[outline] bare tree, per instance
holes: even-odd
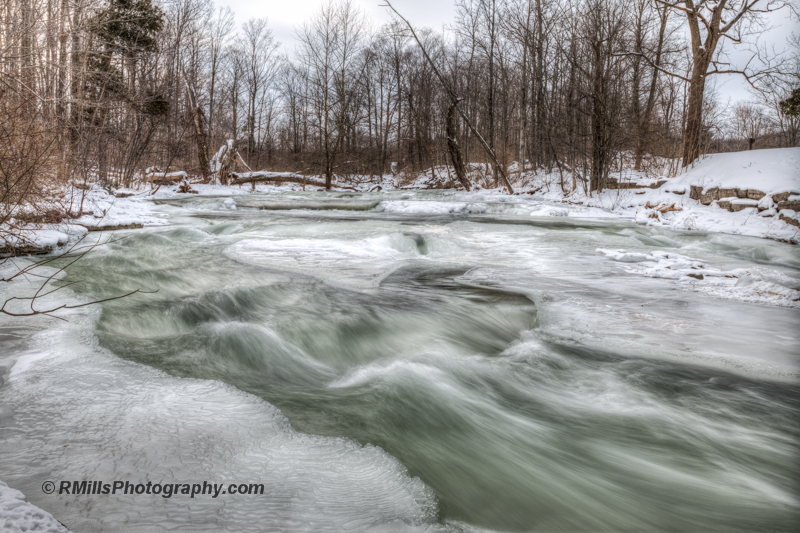
[[[325,5],[297,32],[300,43],[299,58],[307,74],[311,88],[309,95],[310,102],[314,109],[314,116],[310,118],[313,127],[318,133],[318,140],[324,156],[323,169],[327,189],[331,187],[337,156],[342,149],[346,133],[351,126],[352,110],[358,87],[366,70],[366,62],[363,53],[367,28],[366,22],[363,15],[350,0],[345,0]]]
[[[670,73],[683,79],[689,84],[689,93],[686,126],[684,137],[682,163],[685,168],[700,156],[705,86],[708,76],[716,74],[741,74],[750,82],[770,73],[772,69],[756,71],[749,68],[749,63],[743,68],[737,68],[722,60],[718,52],[718,47],[723,40],[727,40],[732,44],[742,43],[762,22],[759,15],[782,8],[787,3],[777,0],[731,0],[701,1],[696,4],[693,0],[683,0],[671,3],[657,0],[671,9],[679,11],[685,15],[690,35],[690,45],[692,64],[691,73],[688,77]]]
[[[271,31],[267,26],[267,19],[251,19],[245,23],[237,45],[237,51],[241,56],[244,68],[244,81],[246,85],[247,97],[246,123],[247,143],[247,154],[250,159],[254,157],[259,139],[260,128],[257,128],[257,117],[261,111],[260,107],[280,68],[280,59],[277,55],[277,51],[280,44],[275,41]]]
[[[732,114],[733,118],[733,124],[738,138],[743,139],[747,142],[748,150],[752,150],[755,143],[760,136],[764,133],[767,128],[768,124],[767,118],[763,110],[757,105],[750,103],[740,103],[734,106]]]

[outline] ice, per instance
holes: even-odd
[[[531,214],[533,216],[555,216],[557,217],[570,216],[572,212],[568,209],[554,206],[543,205],[538,209],[534,210]]]
[[[427,201],[383,201],[376,210],[392,213],[436,214],[440,215],[445,214],[480,214],[488,212],[488,207],[483,203],[452,202],[436,201],[429,200]]]
[[[737,269],[726,271],[714,268],[703,262],[683,255],[662,251],[655,251],[645,254],[627,252],[623,250],[597,249],[602,253],[616,261],[636,264],[625,267],[626,271],[650,277],[676,280],[685,286],[717,297],[787,307],[800,308],[800,292],[793,287],[800,287],[800,281],[774,270],[762,267],[753,267],[746,269]]]
[[[121,360],[95,345],[86,329],[93,317],[73,317],[71,324],[37,334],[28,352],[51,354],[14,373],[4,391],[4,402],[18,420],[26,420],[12,435],[5,434],[0,466],[7,481],[35,496],[35,503],[57,514],[60,520],[75,530],[148,531],[179,528],[197,531],[263,531],[266,524],[270,530],[336,531],[363,531],[383,527],[401,531],[430,526],[436,517],[436,503],[429,489],[418,479],[409,477],[400,463],[375,446],[362,446],[348,439],[306,435],[295,432],[277,408],[253,396],[216,381],[175,378],[145,366]],[[178,483],[213,482],[264,483],[264,496],[174,497],[167,499],[151,496],[47,496],[39,488],[44,480],[87,480]],[[0,487],[0,503],[6,510],[19,505],[20,493]],[[31,507],[26,513],[47,525],[48,514]]]
[[[372,238],[347,240],[326,238],[260,239],[245,239],[227,248],[225,253],[233,259],[260,266],[301,272],[313,275],[325,280],[359,286],[375,286],[386,276],[403,264],[404,260],[420,257],[420,253],[412,238],[399,234],[391,234]]]

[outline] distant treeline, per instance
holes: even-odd
[[[289,170],[312,175],[408,173],[450,163],[447,138],[448,90],[461,99],[459,106],[504,166],[524,160],[527,168],[565,169],[595,189],[602,188],[614,159],[623,151],[633,153],[636,169],[646,166],[650,155],[691,161],[706,151],[797,145],[798,117],[790,98],[800,82],[797,38],[781,53],[755,47],[764,10],[780,8],[779,2],[743,0],[706,2],[646,0],[458,0],[455,24],[444,32],[415,27],[426,52],[445,77],[446,89],[401,20],[377,28],[349,1],[330,1],[297,29],[297,41],[283,48],[275,41],[266,19],[252,19],[237,29],[231,10],[218,8],[209,0],[1,0],[2,23],[0,77],[0,170],[5,204],[36,186],[36,176],[50,176],[60,181],[110,180],[129,184],[135,173],[149,166],[207,174],[208,161],[227,139],[235,139],[241,156],[254,169]],[[744,76],[753,86],[753,101],[725,108],[713,88],[717,74]],[[488,162],[486,152],[456,115],[456,140],[466,162]],[[753,59],[745,65],[730,64],[725,54],[734,46],[751,48]]]

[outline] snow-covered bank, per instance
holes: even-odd
[[[800,193],[800,148],[785,148],[709,155],[701,159],[689,170],[675,178],[660,177],[655,182],[642,173],[628,172],[619,181],[638,188],[607,189],[588,198],[580,188],[565,196],[557,184],[557,175],[528,176],[529,189],[538,191],[532,196],[553,202],[562,202],[600,208],[624,217],[631,217],[639,224],[682,230],[690,230],[767,238],[795,244],[800,243],[800,230],[797,226],[797,214],[793,207]],[[692,198],[694,189],[695,194],[707,195],[701,200]],[[658,188],[650,188],[660,183]]]
[[[17,255],[46,252],[61,246],[72,244],[85,237],[87,232],[105,229],[123,229],[129,227],[140,227],[166,224],[167,222],[156,214],[152,202],[147,201],[144,194],[123,193],[118,197],[99,187],[95,187],[85,192],[78,189],[68,190],[61,199],[55,198],[51,204],[58,210],[59,208],[74,212],[82,208],[82,217],[66,219],[60,223],[23,223],[12,218],[8,221],[12,227],[0,228],[0,251],[8,251],[16,250]]]
[[[679,191],[682,186],[687,193],[690,186],[699,186],[706,190],[716,187],[723,189],[756,189],[768,195],[785,192],[800,194],[800,148],[781,148],[714,154],[703,157],[684,174],[669,180],[668,190]]]
[[[796,244],[800,241],[800,230],[797,212],[800,201],[800,147],[708,155],[677,178],[655,177],[639,172],[626,171],[611,175],[615,188],[587,196],[581,187],[566,193],[560,184],[563,177],[560,173],[510,172],[511,179],[516,181],[517,194],[509,197],[498,190],[477,187],[471,192],[454,189],[447,191],[448,199],[421,197],[414,187],[438,187],[446,175],[443,170],[425,172],[410,185],[398,188],[401,180],[391,175],[382,176],[379,183],[363,181],[354,187],[376,204],[373,210],[393,213],[442,215],[447,214],[631,219],[639,224],[674,229],[751,236]],[[183,198],[227,197],[211,208],[235,210],[238,206],[251,207],[233,199],[242,195],[295,193],[306,196],[322,193],[323,199],[352,191],[333,191],[327,194],[319,188],[292,183],[249,186],[192,185],[196,194],[181,193],[178,184],[143,190],[120,189],[113,194],[97,186],[86,193],[83,202],[83,216],[58,225],[30,225],[20,234],[0,239],[0,248],[9,247],[49,250],[80,238],[89,230],[119,229],[168,224],[153,201]],[[82,196],[82,191],[70,191],[70,197]],[[310,204],[296,209],[315,209]],[[316,208],[337,209],[333,205]]]
[[[26,501],[25,496],[22,492],[12,488],[0,480],[0,531],[13,532],[69,533],[70,532],[49,513]]]

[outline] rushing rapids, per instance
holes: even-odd
[[[138,230],[89,254],[71,269],[66,280],[83,280],[68,297],[86,302],[138,288],[155,291],[72,312],[67,323],[9,321],[0,338],[2,381],[0,385],[0,478],[75,531],[147,531],[188,527],[195,531],[490,530],[505,531],[791,529],[799,516],[800,378],[797,290],[800,286],[800,258],[794,247],[766,240],[645,228],[624,221],[575,218],[569,208],[494,196],[399,192],[378,194],[294,193],[165,201],[158,208],[172,225]],[[42,494],[42,481],[68,479],[264,483],[265,495],[209,498]]]

